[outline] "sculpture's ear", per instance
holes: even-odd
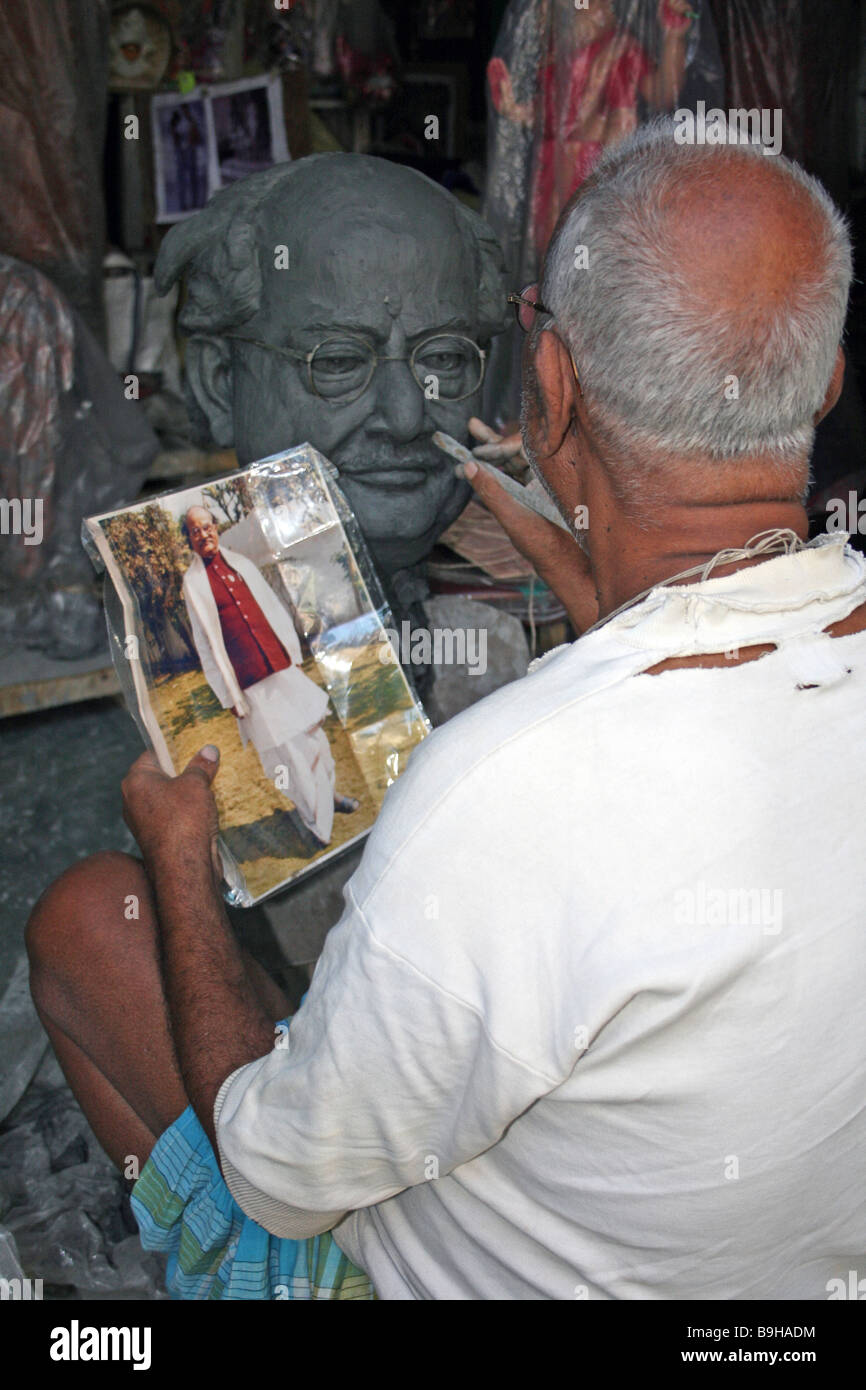
[[[486,336],[498,334],[511,325],[512,317],[506,298],[508,291],[505,259],[500,242],[490,225],[478,214],[464,204],[457,202],[459,219],[475,250],[479,273],[477,303],[480,325]]]
[[[205,419],[213,442],[220,448],[229,448],[234,446],[233,408],[233,386],[231,352],[231,344],[223,338],[195,335],[187,341],[185,363],[187,388],[198,410]]]

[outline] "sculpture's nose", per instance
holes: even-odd
[[[380,362],[375,380],[375,405],[373,418],[370,422],[370,429],[387,434],[398,442],[405,443],[416,437],[421,432],[425,407],[425,399],[406,361]]]

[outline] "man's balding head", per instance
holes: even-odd
[[[181,522],[181,532],[189,547],[204,560],[210,560],[219,551],[219,533],[215,518],[208,508],[201,505],[194,505],[187,510]]]
[[[787,159],[764,157],[759,146],[686,146],[675,143],[673,123],[659,120],[608,153],[563,214],[547,257],[542,296],[573,356],[587,409],[625,488],[629,461],[679,457],[710,466],[752,457],[805,470],[815,426],[835,368],[851,280],[851,250],[843,220],[820,185]]]

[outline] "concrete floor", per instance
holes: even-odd
[[[142,750],[141,738],[118,696],[3,720],[0,724],[0,845],[0,1141],[0,1225],[12,1228],[26,1273],[45,1278],[55,1297],[154,1297],[160,1268],[141,1254],[123,1185],[100,1150],[62,1078],[30,1001],[22,934],[30,910],[43,889],[69,864],[102,848],[137,852],[121,816],[120,783],[127,769]],[[309,981],[309,969],[293,967],[262,909],[230,913],[240,938],[283,987],[295,1008]],[[296,959],[311,952],[288,950]]]
[[[119,780],[141,746],[133,723],[116,700],[107,699],[4,720],[0,726],[0,784],[4,790],[0,810],[0,995],[15,971],[16,989],[15,1008],[4,996],[0,1019],[0,1120],[19,1096],[44,1047],[44,1035],[19,986],[27,978],[22,955],[22,933],[30,909],[46,885],[71,862],[102,848],[130,850],[133,842],[120,817]],[[16,1072],[10,1075],[10,1061],[15,1058]]]

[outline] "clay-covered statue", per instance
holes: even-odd
[[[418,564],[464,507],[471,491],[431,439],[437,429],[465,441],[469,417],[477,413],[490,341],[508,322],[502,254],[495,236],[481,218],[423,175],[397,164],[367,156],[335,154],[309,157],[244,179],[216,195],[206,209],[169,231],[157,260],[156,282],[163,293],[182,275],[188,292],[178,322],[188,337],[186,357],[187,386],[195,414],[216,445],[235,448],[242,465],[302,442],[310,442],[332,461],[383,578]]]
[[[440,186],[413,170],[372,156],[333,154],[314,156],[251,176],[217,194],[204,210],[171,229],[160,251],[154,278],[163,293],[183,275],[187,292],[179,320],[186,337],[187,395],[203,433],[221,447],[234,447],[242,465],[308,441],[333,462],[386,589],[398,627],[483,630],[485,672],[476,676],[413,661],[412,677],[436,723],[525,671],[530,654],[520,620],[468,600],[430,599],[422,562],[468,502],[472,490],[432,439],[437,430],[468,443],[468,421],[478,413],[492,339],[510,322],[502,251],[488,224]]]

